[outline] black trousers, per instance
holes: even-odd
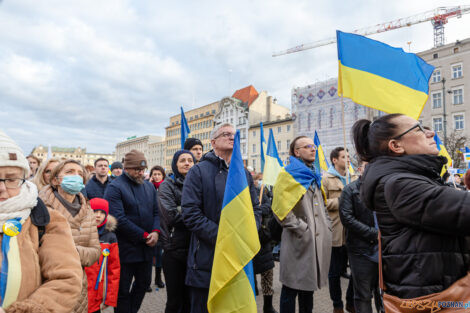
[[[119,289],[117,306],[114,311],[116,313],[137,313],[141,305],[149,285],[150,285],[152,272],[152,262],[125,263],[121,263],[121,267]]]
[[[189,287],[190,293],[191,311],[189,312],[194,313],[208,313],[207,305],[209,289],[203,288]]]
[[[356,312],[361,313],[373,313],[371,301],[373,295],[375,300],[375,305],[377,312],[381,312],[382,305],[378,285],[378,264],[370,260],[366,257],[360,254],[348,253],[352,276],[353,276],[354,288],[354,304]]]
[[[186,270],[187,266],[185,257],[184,256],[172,251],[164,251],[162,258],[162,265],[165,278],[167,295],[167,300],[165,309],[165,313],[189,313],[190,311],[189,289],[185,284]]]
[[[296,297],[298,296],[299,309],[299,313],[312,313],[313,309],[313,291],[306,291],[293,289],[283,285],[281,290],[280,301],[280,313],[295,313],[295,305]]]
[[[340,247],[332,247],[330,266],[328,276],[330,297],[333,302],[333,308],[343,308],[342,294],[341,285],[341,274],[345,272],[347,268],[348,257],[346,247],[344,245]],[[348,287],[346,293],[346,298],[347,304],[354,305],[354,297],[353,280],[352,276],[349,280]]]

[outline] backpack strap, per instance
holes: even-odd
[[[45,204],[44,203],[40,198],[36,199],[38,200],[37,204],[32,210],[30,215],[32,224],[36,226],[38,229],[38,233],[39,247],[41,244],[41,239],[45,233],[45,228],[50,222],[50,215]]]

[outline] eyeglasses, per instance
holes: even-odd
[[[5,179],[0,179],[0,183],[2,182],[4,183],[6,188],[9,189],[15,189],[20,187],[25,181],[25,179],[17,178],[9,178]]]
[[[144,172],[146,168],[130,168],[127,170],[132,170],[136,172]]]
[[[419,123],[418,123],[412,127],[404,132],[396,136],[391,138],[392,139],[398,139],[410,132],[416,128],[417,128],[425,134],[426,134],[427,130]]]
[[[213,139],[216,139],[220,137],[224,137],[227,138],[234,137],[235,135],[235,133],[229,132],[224,132],[220,134]]]
[[[297,149],[302,149],[300,148],[309,149],[315,149],[316,151],[316,146],[314,145],[307,145],[299,147],[295,148]]]

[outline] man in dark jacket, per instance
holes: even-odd
[[[85,189],[86,193],[86,197],[90,200],[94,198],[103,198],[107,187],[110,180],[108,179],[109,163],[107,159],[103,158],[98,158],[94,163],[95,171],[95,175],[90,179],[86,185]]]
[[[187,138],[184,144],[184,148],[185,150],[189,150],[193,155],[195,159],[195,163],[197,163],[201,160],[203,153],[203,145],[201,141],[199,139],[195,138]]]
[[[360,189],[361,181],[358,179],[344,187],[339,202],[339,213],[342,224],[346,231],[346,246],[353,279],[354,293],[354,305],[356,312],[365,313],[372,313],[371,301],[372,295],[374,295],[377,312],[380,312],[380,296],[378,286],[378,231],[375,227],[374,217],[372,212],[364,206],[360,198]],[[366,162],[362,162],[358,168],[358,172],[362,173]]]
[[[115,313],[135,313],[139,310],[147,288],[150,284],[152,264],[153,248],[158,240],[158,233],[160,228],[156,190],[152,184],[144,180],[144,171],[147,166],[147,162],[143,153],[136,150],[132,150],[125,155],[124,164],[125,172],[111,183],[106,190],[105,199],[109,201],[110,214],[118,219],[118,227],[116,233],[118,239],[121,269],[118,303]]]
[[[191,313],[207,312],[207,302],[215,247],[227,176],[233,148],[235,131],[234,127],[230,124],[221,124],[213,129],[211,133],[211,144],[214,150],[205,154],[199,163],[190,170],[185,179],[181,202],[184,223],[191,233],[190,247],[188,255],[186,283],[190,288],[191,302]],[[257,225],[259,225],[261,213],[259,207],[259,203],[250,173],[246,171],[247,178]]]

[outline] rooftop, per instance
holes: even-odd
[[[236,91],[232,96],[232,97],[240,100],[245,103],[247,103],[249,107],[252,103],[258,96],[259,95],[255,88],[251,85],[248,86],[243,88]]]

